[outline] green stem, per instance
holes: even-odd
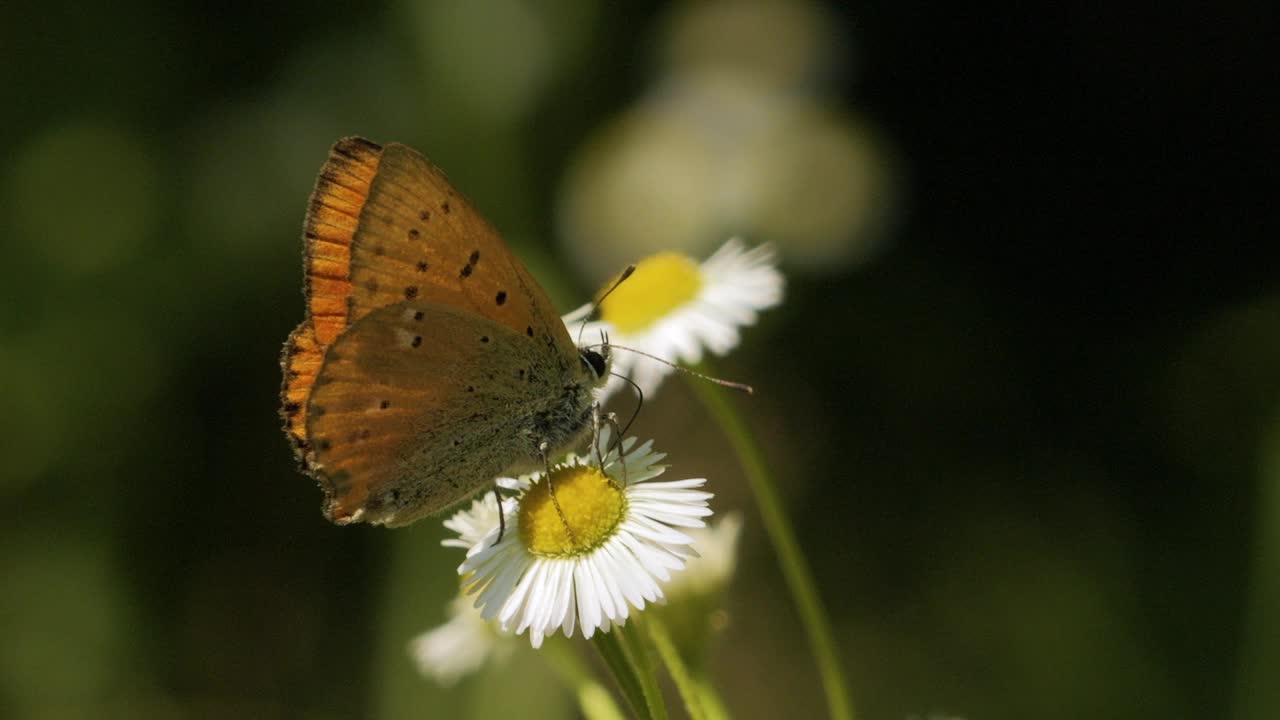
[[[579,655],[565,638],[556,637],[547,639],[543,647],[543,654],[550,662],[553,669],[565,684],[573,690],[583,716],[589,720],[625,720],[625,716],[607,689],[597,681]]]
[[[610,671],[621,692],[635,716],[646,720],[650,717],[640,681],[624,647],[620,635],[615,632],[597,632],[590,641]]]
[[[643,637],[639,631],[635,617],[632,621],[621,627],[614,627],[613,632],[619,635],[640,682],[642,692],[652,720],[667,720],[666,708],[653,663]]]
[[[833,720],[854,720],[855,714],[835,645],[830,623],[805,558],[801,551],[762,453],[745,423],[724,391],[710,383],[692,379],[689,384],[720,425],[732,446],[756,498],[765,528],[777,553],[779,563],[804,628],[820,673],[830,715]]]
[[[634,622],[624,626],[614,625],[609,632],[598,632],[592,639],[592,643],[609,668],[636,716],[644,720],[667,720],[666,710],[653,666],[643,641],[634,628]]]
[[[653,617],[644,619],[644,624],[659,656],[663,661],[685,705],[690,720],[710,720],[704,709],[698,686],[680,655],[665,626],[660,619]]]

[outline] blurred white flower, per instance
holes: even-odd
[[[462,677],[478,670],[489,660],[500,661],[509,655],[513,646],[510,636],[483,619],[470,598],[460,595],[453,599],[448,608],[448,620],[443,624],[419,635],[411,641],[409,650],[420,672],[443,686],[450,686]]]
[[[689,535],[693,538],[699,556],[689,560],[684,571],[676,575],[663,586],[669,601],[677,601],[686,596],[704,596],[718,593],[727,586],[737,566],[737,550],[743,524],[741,513],[732,512],[724,515],[718,521],[704,528],[690,530]]]
[[[446,622],[417,636],[410,642],[409,651],[420,672],[444,686],[453,685],[459,678],[479,670],[489,659],[500,660],[511,654],[511,636],[483,619],[471,599],[460,593],[448,606]],[[498,525],[498,503],[493,493],[485,492],[467,507],[454,513],[442,524],[458,536],[443,540],[441,545],[468,550],[485,537]],[[527,480],[500,478],[497,485],[508,491],[522,491],[528,487]],[[507,498],[502,501],[506,512],[515,512],[516,499]]]
[[[559,204],[560,235],[569,246],[566,253],[589,278],[598,279],[633,258],[669,248],[701,256],[728,234],[741,234],[775,244],[790,268],[821,274],[840,272],[865,259],[883,244],[897,216],[899,183],[895,151],[883,134],[844,103],[831,103],[826,81],[841,77],[850,43],[821,5],[803,0],[710,0],[682,4],[663,28],[659,46],[661,72],[638,101],[593,133],[577,154],[564,179]]]

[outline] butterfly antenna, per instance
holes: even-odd
[[[589,319],[597,313],[601,304],[613,291],[633,274],[637,266],[633,264],[627,266],[613,283],[609,287],[606,291],[593,301],[590,310],[583,319],[578,334],[576,344],[580,344],[582,334]]]
[[[616,345],[609,345],[611,349],[623,350],[655,360],[676,370],[713,383],[718,385],[750,394],[754,393],[753,386],[710,376],[676,364],[655,355],[629,347]]]

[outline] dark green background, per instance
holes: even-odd
[[[1277,551],[1274,458],[1280,379],[1280,298],[1274,188],[1277,154],[1272,12],[1264,2],[1197,9],[1127,3],[1083,6],[1036,3],[945,12],[919,2],[870,2],[833,10],[846,47],[835,100],[869,120],[897,148],[904,206],[884,251],[839,275],[791,274],[788,299],[719,370],[760,390],[743,404],[769,451],[836,626],[857,703],[867,719],[946,712],[973,718],[1275,717],[1280,699],[1255,679],[1275,676]],[[349,133],[413,144],[432,157],[514,242],[567,311],[593,289],[560,261],[553,214],[558,182],[583,139],[647,87],[659,8],[645,4],[548,11],[579,33],[527,116],[497,127],[474,121],[427,80],[418,55],[424,36],[407,4],[19,2],[0,6],[0,123],[6,138],[0,188],[0,404],[0,503],[0,716],[16,718],[178,717],[305,717],[564,716],[573,710],[535,654],[446,694],[413,674],[404,643],[442,619],[458,554],[436,547],[445,532],[433,521],[405,531],[331,527],[319,514],[319,491],[295,470],[277,417],[278,347],[301,316],[299,224],[314,174],[332,140]],[[637,428],[671,453],[672,474],[710,477],[718,509],[743,508],[748,522],[718,669],[729,704],[741,717],[808,717],[822,709],[819,686],[744,485],[720,435],[678,383],[653,400]]]

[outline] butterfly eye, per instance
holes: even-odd
[[[601,353],[594,350],[583,350],[580,354],[582,360],[589,368],[597,378],[604,376],[607,371],[607,362],[605,357]]]

